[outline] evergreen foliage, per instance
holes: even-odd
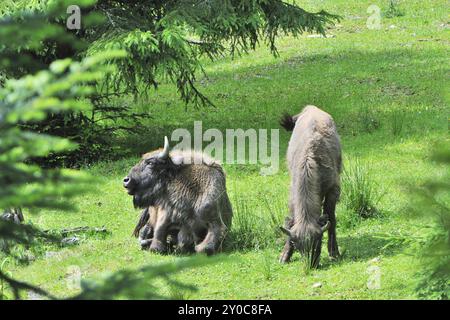
[[[245,53],[256,48],[259,43],[267,44],[273,53],[277,55],[276,38],[285,34],[299,35],[304,32],[316,32],[324,34],[326,26],[338,20],[338,16],[322,11],[313,14],[295,5],[279,0],[182,0],[172,1],[150,0],[84,0],[72,1],[43,0],[39,1],[23,1],[0,5],[0,12],[6,21],[11,17],[21,21],[21,25],[27,28],[31,34],[24,34],[1,49],[3,55],[11,57],[20,55],[20,68],[0,62],[0,74],[7,78],[19,76],[47,68],[53,60],[85,56],[108,50],[123,49],[129,55],[124,59],[112,59],[107,62],[118,68],[102,80],[98,95],[91,97],[94,108],[89,111],[74,112],[63,115],[52,115],[30,127],[32,130],[68,138],[79,143],[83,159],[78,158],[79,153],[71,153],[48,159],[40,164],[75,166],[82,162],[89,163],[113,152],[113,138],[122,131],[137,132],[143,115],[132,111],[126,103],[118,103],[118,97],[145,96],[160,83],[168,81],[176,85],[180,97],[185,103],[197,106],[214,105],[212,101],[199,90],[196,84],[197,77],[203,73],[201,58],[206,56],[213,60],[224,55]],[[68,33],[62,31],[68,16],[63,9],[77,3],[82,9],[82,28]],[[34,17],[27,17],[32,11],[39,19],[43,14],[46,19],[45,28],[38,28]],[[10,39],[13,35],[3,34],[4,39]]]
[[[50,116],[89,112],[93,109],[91,97],[97,93],[95,84],[113,70],[103,62],[113,59],[124,59],[126,52],[118,50],[109,50],[99,54],[87,57],[78,62],[68,58],[53,61],[48,68],[17,78],[5,77],[0,88],[0,186],[0,207],[6,211],[0,218],[0,299],[19,299],[30,293],[41,298],[57,299],[55,296],[41,288],[14,278],[6,269],[8,259],[16,257],[11,249],[17,246],[29,247],[34,245],[37,239],[43,239],[48,242],[60,243],[61,235],[45,231],[24,222],[21,207],[27,212],[38,213],[40,209],[56,209],[60,212],[73,209],[69,199],[89,190],[88,183],[92,183],[92,178],[80,171],[68,169],[42,168],[31,160],[38,157],[45,157],[52,153],[57,153],[76,149],[77,145],[67,139],[27,130],[30,124],[45,120]],[[197,260],[188,260],[175,265],[144,267],[140,270],[120,271],[111,275],[103,282],[83,280],[82,290],[74,299],[91,299],[121,297],[162,298],[162,294],[156,294],[156,286],[151,286],[150,282],[159,277],[164,279],[170,284],[188,290],[194,289],[170,279],[171,274],[184,268],[201,263]],[[1,22],[1,38],[0,62],[14,70],[21,70],[24,60],[14,58],[5,48],[9,39],[31,40],[27,45],[34,46],[40,43],[31,44],[34,40],[38,42],[50,35],[65,38],[65,31],[50,27],[46,29],[47,16],[32,14],[17,19],[13,17],[4,18]],[[39,27],[47,30],[36,38],[32,37],[33,29]],[[23,19],[33,22],[23,25]],[[29,65],[34,65],[33,60],[28,60]]]
[[[420,257],[422,262],[423,268],[420,272],[420,281],[417,288],[419,297],[425,299],[433,299],[446,300],[450,299],[450,199],[448,191],[450,190],[450,178],[449,174],[450,158],[450,140],[442,141],[440,146],[436,147],[432,155],[432,160],[445,167],[447,172],[441,179],[435,180],[429,180],[420,187],[413,187],[412,190],[414,197],[412,212],[420,217],[432,219],[432,227],[427,235],[420,251]]]

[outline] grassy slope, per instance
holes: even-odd
[[[324,8],[342,15],[344,20],[329,32],[334,38],[282,38],[278,44],[281,57],[273,58],[265,47],[235,60],[225,59],[207,65],[208,79],[202,79],[201,89],[210,96],[217,105],[216,109],[184,110],[172,86],[164,86],[148,100],[137,104],[137,108],[149,111],[154,117],[148,124],[148,137],[130,140],[127,145],[136,153],[161,145],[163,136],[178,127],[191,128],[194,120],[203,120],[203,128],[278,128],[278,117],[284,111],[296,114],[304,104],[311,103],[320,106],[334,116],[341,134],[346,162],[358,156],[373,169],[373,178],[386,193],[379,205],[384,217],[367,221],[352,227],[341,224],[338,228],[338,237],[344,256],[340,262],[332,262],[323,254],[321,269],[304,274],[297,257],[290,265],[279,265],[277,259],[283,237],[273,229],[285,216],[289,180],[284,163],[277,175],[266,177],[259,176],[257,166],[226,166],[229,192],[235,211],[234,229],[239,246],[247,249],[228,253],[230,260],[179,274],[179,280],[198,285],[200,291],[182,295],[189,298],[275,298],[308,299],[365,298],[369,299],[414,298],[415,275],[418,263],[401,241],[383,238],[380,234],[404,237],[418,232],[421,222],[409,220],[404,215],[408,197],[401,188],[405,180],[418,182],[430,175],[439,175],[443,169],[432,166],[427,160],[428,146],[447,135],[447,109],[444,98],[448,68],[448,30],[445,1],[409,1],[401,6],[406,16],[390,19],[382,19],[382,30],[368,30],[365,25],[368,7],[373,1],[335,1],[309,1],[308,9]],[[113,234],[105,240],[89,238],[77,247],[61,250],[59,255],[51,258],[40,258],[29,266],[15,268],[12,273],[61,295],[72,293],[66,286],[67,267],[75,265],[80,267],[84,277],[96,277],[100,273],[178,259],[172,256],[160,256],[140,251],[134,238],[130,236],[137,216],[130,199],[120,188],[121,178],[138,158],[134,158],[109,163],[101,163],[88,170],[101,178],[97,192],[78,198],[79,212],[70,214],[47,212],[31,218],[35,224],[48,228],[56,228],[85,225],[98,226],[105,225]],[[381,289],[369,291],[367,267],[377,264],[381,269]],[[280,131],[280,156],[283,163],[289,134]],[[341,203],[337,208],[338,222],[351,219]],[[392,131],[394,120],[403,124],[400,134],[394,135]],[[322,288],[311,288],[314,282],[322,282]],[[383,9],[389,1],[376,1]],[[379,123],[379,128],[372,131],[370,124]],[[270,212],[274,213],[276,223],[270,222]],[[245,229],[245,223],[254,227],[253,231]]]

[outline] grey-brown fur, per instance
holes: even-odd
[[[289,262],[294,250],[297,249],[302,253],[310,254],[312,267],[317,267],[319,263],[323,231],[328,230],[328,250],[330,256],[335,257],[339,255],[336,237],[336,228],[335,207],[340,195],[340,175],[342,167],[340,140],[332,116],[314,106],[306,106],[299,115],[293,116],[291,120],[284,118],[281,123],[286,123],[287,130],[293,127],[291,122],[295,123],[289,143],[287,154],[287,160],[291,178],[289,203],[290,215],[286,223],[286,228],[282,228],[288,237],[280,259],[281,262]]]
[[[158,150],[145,154],[140,162],[132,168],[129,174],[124,180],[124,186],[132,196],[135,207],[145,208],[152,207],[162,210],[163,214],[158,213],[154,225],[153,236],[150,246],[150,250],[161,252],[167,252],[167,237],[170,229],[179,228],[177,236],[178,247],[183,250],[195,245],[195,251],[210,254],[215,253],[220,247],[228,230],[231,226],[232,212],[231,204],[227,196],[225,174],[220,164],[214,160],[202,154],[193,151],[183,152],[176,150],[169,153],[169,148],[167,138],[164,150]]]
[[[154,235],[154,231],[155,227],[160,215],[164,215],[165,211],[158,207],[151,206],[142,210],[138,223],[133,232],[134,236],[139,238],[139,242],[142,249],[149,249],[153,239]],[[185,252],[193,251],[193,244],[191,243],[186,244],[184,239],[180,239],[180,244],[178,247],[178,239],[180,228],[179,224],[171,224],[168,228],[167,232],[168,236],[167,243],[168,251],[178,250]]]

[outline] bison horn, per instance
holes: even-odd
[[[325,225],[321,227],[321,229],[322,233],[323,233],[328,230],[330,226],[330,222],[328,220]]]
[[[159,158],[164,159],[166,159],[169,155],[169,142],[167,136],[165,136],[164,141],[164,147],[163,151],[159,154]]]

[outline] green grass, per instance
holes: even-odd
[[[343,16],[343,21],[327,32],[336,36],[327,38],[285,37],[277,41],[281,57],[273,58],[266,47],[258,48],[255,52],[235,59],[226,58],[213,63],[206,61],[207,78],[201,78],[199,88],[216,103],[216,108],[188,109],[180,102],[173,86],[164,84],[146,100],[136,101],[136,109],[149,112],[146,134],[140,137],[124,136],[118,149],[125,157],[119,161],[98,163],[87,169],[91,174],[100,178],[95,191],[75,199],[80,210],[75,213],[46,212],[26,218],[41,227],[58,229],[84,225],[105,226],[112,234],[104,239],[87,237],[77,246],[63,249],[50,258],[40,256],[28,266],[9,264],[5,265],[15,277],[32,282],[61,296],[73,295],[77,290],[66,288],[69,266],[79,266],[83,277],[95,278],[106,272],[177,260],[178,256],[161,256],[140,250],[137,241],[130,236],[139,213],[133,208],[130,197],[121,189],[121,179],[137,160],[140,153],[162,146],[163,136],[180,127],[192,129],[194,120],[203,120],[203,130],[210,128],[279,128],[278,119],[283,112],[298,113],[304,104],[315,104],[331,114],[336,121],[342,141],[344,157],[349,160],[358,158],[361,163],[370,165],[370,183],[379,186],[384,193],[376,208],[384,215],[356,222],[343,200],[337,207],[338,241],[343,257],[337,261],[330,261],[323,247],[320,269],[304,272],[297,253],[289,265],[280,265],[277,260],[285,238],[276,230],[287,214],[289,178],[284,162],[289,133],[280,131],[280,155],[282,164],[279,172],[272,176],[259,176],[260,165],[225,165],[229,194],[234,210],[233,226],[225,261],[182,272],[175,278],[198,287],[198,291],[185,293],[164,286],[163,291],[176,298],[226,299],[404,299],[416,297],[418,261],[412,254],[412,237],[420,235],[426,222],[410,218],[406,210],[410,196],[403,188],[406,181],[418,184],[427,178],[440,176],[445,168],[431,164],[428,157],[431,145],[448,136],[448,106],[445,95],[448,90],[448,29],[447,2],[442,0],[430,2],[410,1],[401,3],[402,16],[383,19],[380,31],[366,29],[367,7],[374,2],[384,10],[389,9],[389,1],[334,1],[304,1],[307,9],[316,10],[323,8]],[[380,289],[368,289],[369,267],[374,265],[381,269]],[[323,285],[319,288],[312,288],[317,281]]]

